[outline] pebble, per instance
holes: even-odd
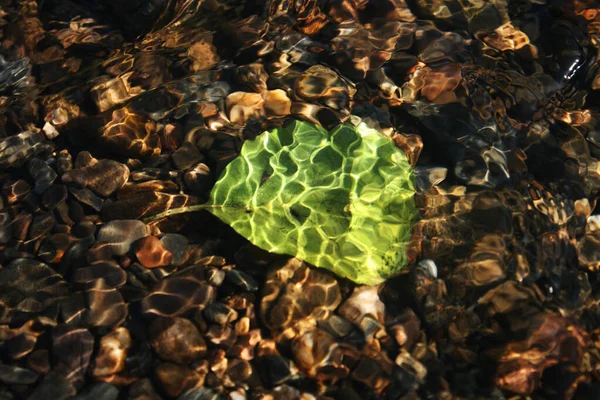
[[[156,378],[159,382],[167,395],[173,397],[178,397],[179,395],[192,388],[201,386],[204,382],[204,378],[192,369],[188,367],[172,363],[162,363],[156,368],[155,372]]]
[[[207,320],[221,325],[224,325],[237,319],[238,314],[235,310],[228,306],[222,303],[218,302],[214,302],[207,305],[204,311],[204,315]]]
[[[157,353],[163,360],[170,361],[180,364],[187,364],[202,357],[206,352],[207,349],[206,344],[198,329],[191,321],[181,318],[158,318],[150,325],[150,338],[152,346]]]
[[[99,212],[102,208],[104,200],[95,194],[94,192],[87,188],[83,188],[69,187],[68,189],[75,199],[81,203],[90,207],[96,211]],[[76,220],[80,220],[82,218],[73,218]]]
[[[10,385],[30,385],[37,381],[40,376],[36,373],[28,369],[22,368],[16,366],[8,365],[0,363],[0,382]]]
[[[176,151],[172,153],[171,158],[174,164],[178,170],[185,170],[190,168],[194,165],[203,160],[203,155],[195,145],[189,142],[184,142]]]
[[[103,197],[108,197],[120,189],[128,180],[130,173],[129,169],[126,165],[110,159],[102,159],[98,160],[94,158],[80,161],[80,157],[86,158],[87,155],[83,156],[82,154],[87,152],[83,152],[78,155],[76,163],[77,168],[69,170],[63,174],[61,178],[64,183],[76,185],[80,187],[86,187]]]
[[[133,246],[134,251],[139,262],[147,268],[151,268],[164,267],[170,265],[172,258],[172,253],[165,249],[161,241],[157,238],[153,236],[147,236],[136,241]]]
[[[116,374],[122,372],[125,368],[125,362],[127,357],[127,353],[132,344],[131,336],[128,330],[124,327],[120,327],[112,332],[102,337],[98,351],[94,361],[94,365],[90,373],[96,377],[101,377]]]
[[[169,233],[162,236],[160,240],[163,246],[166,250],[172,254],[172,258],[171,263],[176,266],[180,266],[186,261],[187,257],[188,244],[188,240],[186,236],[179,234]]]
[[[149,229],[143,222],[136,220],[114,220],[101,227],[98,233],[97,240],[100,242],[105,242],[109,243],[113,254],[118,255],[124,255],[128,253],[131,247],[132,243],[139,239],[143,238],[149,235]]]
[[[17,315],[20,320],[24,319],[28,313],[40,314],[47,308],[57,304],[68,292],[66,282],[54,270],[43,263],[25,258],[16,258],[0,270],[0,282],[2,282],[2,289],[0,293],[0,304],[4,304],[0,309],[0,324],[15,323],[12,316]]]
[[[92,385],[89,389],[78,395],[71,400],[116,400],[119,395],[119,390],[116,386],[106,383],[97,383]]]
[[[250,276],[244,272],[236,269],[232,269],[226,271],[225,281],[245,291],[254,292],[258,290],[258,284],[255,279]]]
[[[34,194],[40,195],[50,188],[58,176],[56,172],[44,161],[37,158],[34,158],[29,161],[28,166],[29,173],[35,182],[33,190]]]
[[[56,327],[52,330],[52,355],[55,371],[61,374],[71,383],[76,387],[80,387],[84,382],[86,374],[94,348],[94,337],[87,329],[72,327],[63,324]]]
[[[77,269],[73,272],[72,279],[73,282],[78,284],[84,288],[89,288],[94,287],[97,279],[103,279],[107,287],[116,288],[125,284],[127,279],[127,274],[115,261],[98,261],[86,267]]]
[[[31,395],[26,400],[46,400],[50,399],[55,400],[66,400],[76,395],[77,391],[75,387],[66,377],[55,371],[52,371],[47,374],[39,385],[35,389]]]
[[[43,141],[42,137],[36,133],[31,131],[26,131],[15,135],[0,139],[0,169],[4,169],[10,167],[16,168],[22,166],[30,158],[35,155],[39,155],[43,153],[50,153],[55,146],[49,142]]]
[[[205,196],[213,183],[213,179],[210,168],[206,164],[200,163],[192,168],[185,172],[184,177],[184,183],[189,189],[191,193],[197,196]]]
[[[152,292],[141,301],[142,312],[168,317],[176,317],[194,309],[201,309],[214,300],[216,296],[216,288],[205,281],[205,271],[206,267],[200,266],[194,266],[189,268],[161,280],[154,288]]]
[[[130,387],[129,392],[128,400],[163,400],[157,393],[152,384],[151,380],[147,378],[143,378],[136,382]]]

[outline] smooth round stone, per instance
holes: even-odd
[[[187,252],[188,244],[188,239],[184,235],[178,234],[169,233],[162,236],[160,240],[165,249],[172,254],[172,258],[171,263],[174,265],[179,266],[185,262]]]
[[[181,364],[186,364],[198,359],[204,355],[206,351],[206,344],[199,331],[195,325],[189,320],[181,318],[158,318],[150,325],[150,337],[152,346],[159,356],[165,360]]]
[[[97,239],[98,241],[110,243],[114,255],[124,255],[129,252],[130,249],[133,242],[149,235],[149,229],[142,221],[134,220],[115,220],[109,222],[100,228]]]
[[[195,145],[189,142],[184,142],[171,156],[173,162],[178,170],[184,170],[189,168],[203,159],[203,155],[202,154]]]
[[[108,159],[97,160],[93,159],[81,163],[86,165],[80,168],[67,171],[62,177],[62,182],[89,188],[102,197],[107,197],[111,195],[121,188],[128,180],[130,172],[127,166],[116,161]],[[78,156],[77,165],[80,161]]]
[[[173,257],[171,253],[165,248],[160,240],[153,236],[147,236],[137,241],[134,245],[134,251],[139,262],[144,266],[148,268],[164,267],[170,265]]]

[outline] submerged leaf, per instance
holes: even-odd
[[[254,140],[244,142],[240,156],[228,165],[212,191],[207,209],[257,246],[271,252],[292,255],[359,283],[376,284],[402,269],[407,263],[405,249],[409,240],[412,223],[417,213],[413,197],[415,190],[411,168],[404,153],[395,146],[392,140],[363,124],[356,126],[342,125],[329,132],[322,128],[308,123],[297,121],[288,126],[263,133]]]

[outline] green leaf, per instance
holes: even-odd
[[[415,189],[411,168],[404,153],[395,146],[392,140],[362,123],[358,126],[342,125],[329,132],[323,128],[304,122],[296,121],[288,126],[263,133],[254,140],[244,142],[240,155],[229,164],[211,192],[210,203],[196,207],[207,209],[254,244],[270,252],[295,256],[316,266],[325,268],[361,284],[377,284],[402,269],[407,263],[405,249],[410,237],[412,223],[417,214],[414,198]]]

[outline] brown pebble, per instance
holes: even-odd
[[[159,239],[153,236],[148,236],[138,240],[134,245],[135,253],[138,260],[142,265],[148,268],[154,268],[168,266],[172,261],[172,253],[165,249],[163,245]]]
[[[166,394],[172,397],[177,397],[182,393],[192,388],[202,386],[204,382],[203,377],[192,369],[188,367],[172,363],[163,363],[158,366],[155,371],[156,377],[162,386]]]
[[[95,377],[111,375],[118,373],[124,370],[125,366],[125,360],[127,356],[127,351],[131,345],[131,337],[129,332],[125,327],[121,327],[103,337],[102,337],[92,373]]]
[[[150,325],[150,333],[151,343],[154,349],[162,359],[181,364],[187,364],[202,357],[206,351],[206,344],[197,328],[191,321],[181,318],[158,318]]]

